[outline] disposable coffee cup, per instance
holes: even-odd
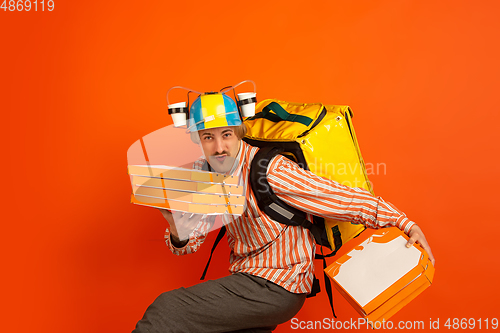
[[[185,126],[187,122],[187,114],[183,112],[175,112],[177,113],[172,113],[170,114],[172,118],[175,127]],[[169,111],[172,109],[178,108],[182,108],[186,107],[186,102],[181,102],[177,103],[168,105]]]
[[[240,102],[241,103],[241,109],[243,117],[251,117],[255,115],[255,102],[249,103],[245,103],[245,101],[250,99],[256,97],[256,93],[251,92],[253,93],[241,93],[237,94]]]

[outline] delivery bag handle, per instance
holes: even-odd
[[[284,109],[281,105],[275,102],[272,102],[262,109],[262,117],[271,120],[276,117],[270,112],[273,111],[275,115],[277,115],[280,119],[284,121],[297,122],[302,124],[308,127],[312,122],[314,120],[306,116],[301,115],[297,115],[291,114]]]

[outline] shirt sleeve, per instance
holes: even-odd
[[[311,172],[300,168],[297,164],[278,154],[270,163],[267,170],[268,182],[275,193],[281,200],[294,207],[311,214],[340,221],[362,224],[368,227],[377,229],[382,227],[395,226],[407,234],[415,223],[409,220],[406,215],[391,204],[385,201],[380,197],[375,197],[367,190],[360,188],[352,188],[331,180],[318,176]]]
[[[212,228],[214,224],[215,220],[215,216],[207,216],[201,220],[189,235],[189,241],[184,247],[180,248],[174,246],[171,241],[169,228],[166,229],[164,238],[167,245],[173,254],[177,255],[183,255],[196,252],[200,247],[205,240],[208,233]]]

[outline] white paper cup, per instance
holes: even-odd
[[[251,117],[255,115],[255,103],[251,103],[247,104],[241,105],[241,110],[244,118],[245,117]],[[241,93],[237,94],[240,101],[251,98],[256,97],[256,93],[251,92],[253,93]]]
[[[171,116],[175,127],[185,126],[187,122],[187,114],[185,113],[172,113]],[[169,109],[186,107],[186,102],[181,102],[177,103],[168,105]]]

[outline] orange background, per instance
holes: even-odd
[[[437,260],[435,284],[391,319],[395,321],[440,319],[442,328],[446,318],[498,318],[499,278],[498,219],[498,148],[499,6],[498,1],[263,1],[259,2],[151,1],[95,1],[75,2],[56,0],[54,12],[0,12],[1,50],[1,103],[4,144],[2,152],[2,331],[21,332],[130,332],[149,304],[163,291],[197,283],[215,234],[199,253],[179,259],[170,253],[162,241],[166,223],[156,210],[130,204],[130,185],[126,170],[126,150],[137,139],[170,123],[164,95],[170,86],[183,85],[198,90],[214,90],[247,79],[255,80],[259,99],[276,98],[292,101],[350,105],[355,113],[354,124],[366,163],[386,163],[386,174],[370,175],[375,192],[398,207],[423,227]],[[301,320],[320,320],[331,316],[325,292],[308,301],[296,317]],[[227,244],[218,249],[207,278],[227,275]],[[359,317],[344,299],[335,293],[336,311],[341,320]],[[290,332],[290,323],[281,325],[277,332]]]

